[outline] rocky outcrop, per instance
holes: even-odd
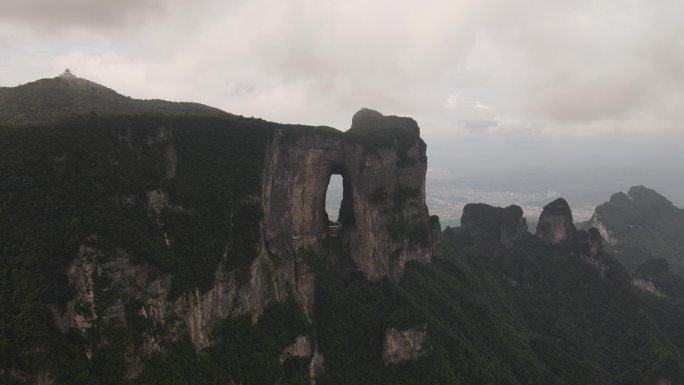
[[[432,215],[430,218],[430,225],[432,248],[432,255],[435,256],[439,255],[441,251],[441,237],[442,233],[440,220],[437,215]]]
[[[592,228],[588,231],[589,239],[589,254],[592,258],[596,258],[602,254],[603,250],[602,238],[598,229]]]
[[[616,257],[628,270],[633,271],[643,262],[656,258],[664,258],[669,262],[672,270],[680,274],[684,274],[684,241],[681,236],[684,232],[684,211],[676,207],[666,198],[655,191],[643,186],[632,186],[627,193],[620,192],[613,194],[608,201],[596,207],[595,211],[588,224],[597,228],[606,243],[608,251]]]
[[[588,231],[582,230],[577,231],[576,235],[577,239],[579,254],[587,256],[591,258],[598,259],[603,252],[603,245],[602,238],[598,229],[591,227]]]
[[[588,223],[591,227],[596,228],[599,232],[601,236],[609,245],[614,246],[618,243],[618,239],[614,236],[612,231],[608,229],[597,212],[595,212],[590,219]]]
[[[539,218],[536,230],[537,237],[549,243],[556,244],[573,240],[577,231],[574,225],[571,210],[567,202],[563,198],[559,198],[545,206]]]
[[[592,227],[587,230],[582,229],[578,231],[573,222],[571,209],[566,201],[562,197],[544,206],[544,207],[537,226],[537,237],[547,243],[558,245],[571,251],[584,263],[592,267],[604,278],[611,268],[611,263],[606,261],[603,248],[603,241],[600,231],[596,228]]]
[[[286,296],[285,283],[277,281],[278,267],[266,259],[265,253],[253,262],[247,282],[240,285],[233,272],[226,272],[222,263],[217,270],[214,284],[207,292],[200,292],[197,288],[174,299],[169,298],[173,277],[145,264],[132,264],[125,250],[117,249],[113,255],[90,246],[82,245],[79,254],[69,268],[69,279],[77,294],[67,305],[65,310],[53,308],[57,324],[64,333],[73,328],[85,333],[100,319],[103,326],[112,325],[125,326],[130,315],[126,311],[134,311],[139,318],[150,321],[154,325],[143,346],[143,355],[159,350],[159,343],[165,329],[169,329],[172,340],[186,332],[197,349],[201,349],[209,345],[211,331],[217,322],[230,316],[250,313],[255,321],[269,302],[284,300]],[[103,300],[97,297],[105,292],[118,294],[113,300]],[[132,309],[125,304],[140,303]]]
[[[282,362],[289,358],[309,358],[312,354],[312,349],[311,344],[308,337],[303,335],[298,335],[294,342],[283,349],[280,356],[280,361]]]
[[[653,295],[657,297],[666,297],[655,285],[652,281],[642,278],[633,278],[630,282],[631,285],[643,291]]]
[[[385,365],[394,364],[405,361],[411,360],[415,360],[423,356],[429,352],[431,348],[429,342],[426,325],[399,331],[395,328],[388,329],[385,334],[383,353],[383,360]]]
[[[86,245],[81,245],[78,255],[74,262],[69,266],[68,273],[69,280],[73,285],[77,292],[76,296],[68,305],[69,312],[73,314],[73,321],[70,325],[83,332],[92,325],[93,321],[97,318],[97,313],[95,307],[95,296],[94,298],[95,286],[94,282],[97,266],[97,258],[99,253],[93,248]],[[76,304],[79,305],[77,309]]]
[[[663,258],[656,258],[645,262],[638,266],[632,277],[631,282],[632,286],[636,287],[646,292],[659,297],[684,298],[684,279],[679,275],[674,273],[670,270],[670,266],[667,260]]]
[[[633,222],[632,205],[632,200],[626,193],[619,192],[611,195],[609,202],[603,204],[597,207],[589,221],[589,225],[596,228],[609,245],[615,246],[619,241],[619,233],[622,233],[624,229],[618,224],[624,222]]]
[[[311,380],[311,385],[315,385],[316,383],[315,379],[321,374],[325,371],[324,362],[325,360],[323,355],[319,351],[317,346],[316,346],[312,357],[309,364],[309,377]]]
[[[603,248],[602,238],[599,231],[595,228],[591,227],[588,231],[584,230],[578,230],[575,234],[575,244],[576,252],[579,256],[580,260],[586,264],[592,267],[603,277],[610,268],[610,265],[606,263]]]
[[[264,175],[264,235],[269,254],[288,255],[297,247],[309,248],[321,255],[322,241],[328,233],[328,219],[325,210],[325,195],[331,174],[340,174],[343,178],[343,199],[339,217],[342,224],[343,249],[369,279],[391,278],[397,280],[407,262],[413,260],[428,263],[432,255],[432,233],[425,198],[425,179],[427,167],[426,146],[420,137],[417,123],[410,118],[386,117],[373,110],[361,110],[353,117],[351,129],[344,133],[325,127],[301,129],[294,128],[277,132],[272,142]]]
[[[461,219],[461,223],[464,230],[469,232],[476,240],[485,242],[498,241],[508,248],[512,247],[514,243],[527,234],[527,225],[526,220],[523,216],[523,210],[518,206],[512,205],[505,208],[495,207],[485,204],[479,203],[477,204],[468,204],[464,207]]]

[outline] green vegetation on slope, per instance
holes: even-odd
[[[473,383],[506,384],[596,384],[651,383],[661,375],[677,381],[683,379],[681,346],[673,345],[671,338],[675,333],[658,327],[656,317],[649,310],[651,298],[643,298],[629,286],[626,274],[617,262],[609,262],[610,271],[605,278],[591,267],[582,263],[572,252],[528,239],[510,251],[478,245],[464,248],[445,238],[444,257],[427,266],[410,264],[398,285],[387,282],[368,282],[357,273],[331,271],[318,274],[316,326],[320,349],[326,358],[326,370],[319,382],[325,384],[469,384]],[[410,328],[427,322],[432,352],[417,361],[385,366],[381,358],[383,335],[387,327]]]
[[[137,100],[121,95],[110,89],[88,80],[79,78],[72,79],[59,77],[43,79],[16,87],[0,88],[0,125],[20,125],[36,123],[55,122],[75,115],[92,113],[105,114],[150,114],[206,116],[228,118],[230,115],[218,109],[195,103],[178,103],[159,100]]]
[[[198,353],[188,339],[172,344],[167,351],[153,355],[146,363],[146,371],[133,383],[142,385],[153,384],[175,385],[194,384],[199,385],[228,384],[233,381],[245,384],[263,384],[306,385],[310,384],[307,361],[302,358],[287,358],[281,363],[279,359],[281,351],[299,335],[311,337],[311,326],[293,302],[271,304],[254,326],[249,315],[227,320],[217,327],[213,335],[213,343],[211,347]]]
[[[95,383],[94,378],[116,383],[121,379],[126,342],[140,337],[136,319],[128,319],[126,328],[99,329],[101,334],[81,336],[75,331],[62,336],[56,325],[50,307],[62,308],[74,294],[64,273],[82,245],[89,245],[103,252],[98,265],[124,253],[133,264],[148,264],[174,276],[171,298],[196,286],[203,292],[212,286],[216,268],[228,247],[231,251],[227,264],[243,275],[254,257],[260,214],[259,201],[264,149],[271,133],[269,126],[260,121],[241,119],[228,120],[204,117],[122,116],[86,115],[51,125],[0,128],[0,316],[0,368],[13,368],[25,373],[38,373],[46,370],[59,376],[61,383]],[[166,179],[166,143],[159,142],[160,126],[171,132],[178,160],[175,178]],[[160,189],[168,194],[168,202],[161,210],[162,226],[148,206],[148,193]],[[96,306],[105,307],[118,297],[128,306],[134,299],[122,293],[98,297]],[[83,346],[101,339],[111,342],[95,349],[91,361],[86,358]],[[165,234],[171,241],[171,246],[165,246]],[[95,285],[106,286],[96,276]]]

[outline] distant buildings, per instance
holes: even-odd
[[[68,68],[58,77],[68,79],[75,79],[76,77],[76,76],[72,74],[70,70]]]

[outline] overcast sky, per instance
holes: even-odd
[[[632,166],[682,168],[684,154],[684,0],[592,0],[582,1],[516,0],[478,1],[438,0],[406,1],[402,0],[344,1],[308,0],[191,1],[171,0],[0,0],[0,86],[11,86],[60,73],[64,68],[133,97],[202,102],[237,114],[281,122],[327,125],[346,130],[355,111],[366,106],[385,113],[415,117],[422,129],[434,169],[458,174],[505,169],[541,167]]]

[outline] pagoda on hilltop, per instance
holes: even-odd
[[[72,73],[68,68],[58,77],[68,79],[76,79],[76,76],[72,74]]]

